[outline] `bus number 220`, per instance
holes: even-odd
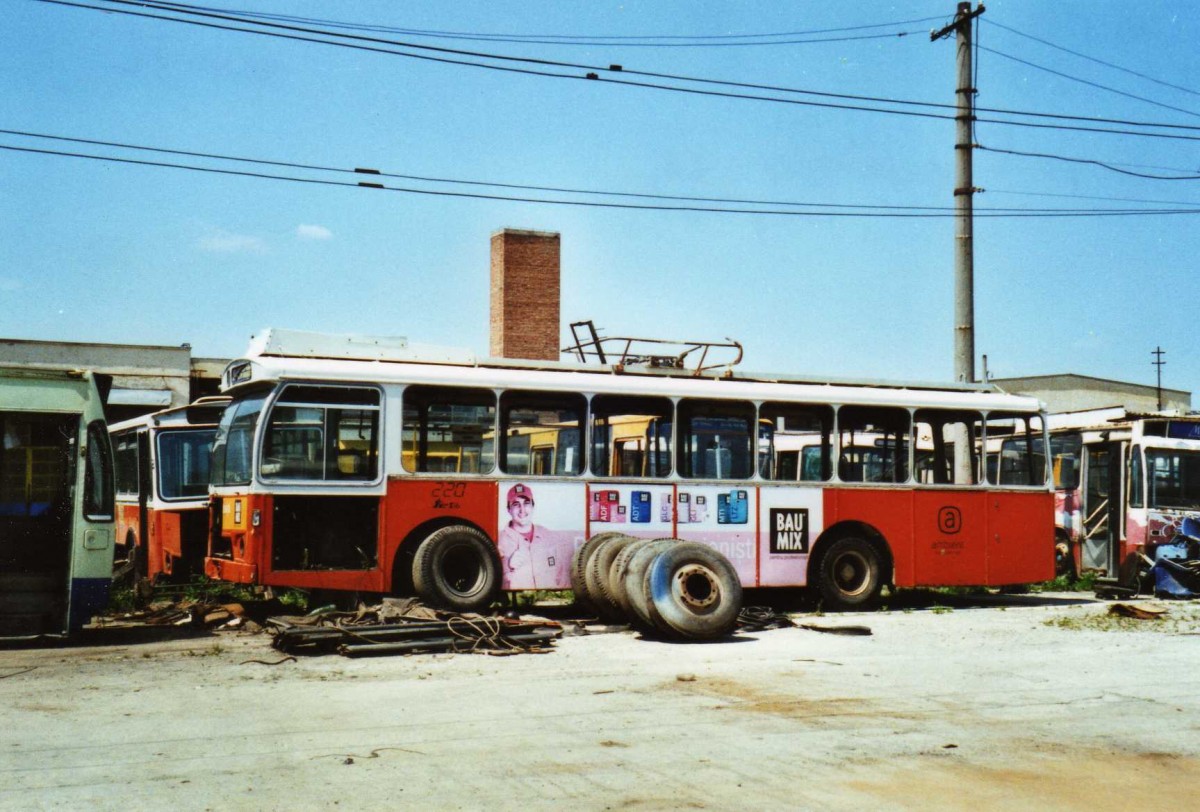
[[[434,485],[431,495],[435,501],[445,499],[457,499],[461,498],[465,495],[466,487],[466,482],[442,482]]]

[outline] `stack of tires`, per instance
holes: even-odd
[[[615,532],[605,532],[593,537],[577,550],[572,561],[571,580],[577,603],[584,609],[612,622],[629,622],[647,635],[682,640],[708,640],[726,636],[734,630],[742,604],[742,590],[739,577],[730,562],[718,552],[702,544],[670,538],[652,540],[638,539]]]

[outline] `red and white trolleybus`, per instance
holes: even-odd
[[[116,464],[116,536],[120,552],[116,569],[153,581],[165,576],[183,577],[202,573],[208,538],[208,488],[210,455],[217,422],[227,401],[227,397],[203,398],[188,406],[168,409],[110,425]]]
[[[568,589],[572,555],[589,538],[609,530],[640,538],[670,537],[707,544],[729,559],[745,587],[815,587],[828,608],[869,607],[884,586],[1009,585],[1046,580],[1054,574],[1054,497],[1044,454],[1045,421],[1037,400],[996,392],[992,387],[794,380],[749,374],[471,358],[464,353],[428,352],[385,341],[275,332],[268,332],[224,372],[223,391],[232,398],[222,416],[213,449],[208,576],[240,582],[375,593],[419,592],[432,602],[461,609],[483,607],[499,590]],[[1007,454],[1002,465],[986,459],[1003,444]]]
[[[1159,557],[1159,547],[1178,543],[1185,519],[1200,520],[1200,415],[1167,412],[1141,413],[1118,407],[1049,415],[1049,456],[1056,486],[1056,517],[1059,573],[1097,572],[1100,590],[1137,589],[1150,563]]]

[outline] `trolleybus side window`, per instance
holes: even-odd
[[[112,466],[112,455],[107,427],[103,420],[94,420],[87,425],[87,450],[85,476],[84,515],[90,521],[112,521],[114,516],[114,480]]]
[[[1050,442],[1052,471],[1055,487],[1064,490],[1075,490],[1079,485],[1080,460],[1082,456],[1082,436],[1078,433],[1051,435]]]
[[[380,392],[375,388],[290,384],[285,386],[271,410],[264,439],[261,472],[264,477],[282,479],[371,481],[377,477]]]
[[[411,472],[488,474],[494,468],[494,455],[491,439],[495,431],[496,395],[489,389],[412,385],[405,389],[403,397],[402,460],[404,469]]]
[[[658,397],[644,397],[597,395],[591,401],[591,471],[595,476],[654,477],[667,477],[671,471],[670,457],[671,429],[673,406],[669,399]]]
[[[500,453],[501,467],[504,473],[528,476],[573,476],[583,471],[583,446],[581,429],[586,411],[586,402],[582,395],[545,392],[540,393],[515,391],[502,393],[500,400]]]
[[[982,440],[983,420],[979,412],[935,409],[918,409],[914,416],[914,479],[921,484],[941,484],[970,485],[979,483],[978,447]],[[965,454],[967,458],[956,461],[956,454]]]
[[[679,436],[678,469],[681,476],[693,479],[749,479],[753,474],[757,438],[755,409],[752,403],[741,401],[714,401],[685,399],[679,402],[678,412]]]
[[[838,422],[840,449],[838,468],[839,479],[848,482],[879,482],[900,483],[908,480],[908,449],[910,426],[910,415],[906,409],[894,407],[844,406],[839,409]]]
[[[1043,436],[1039,420],[1031,420],[1029,414],[1005,413],[992,412],[987,417],[988,454],[987,467],[989,482],[993,484],[1042,487],[1045,483],[1047,466],[1044,451]],[[1003,438],[999,446],[999,458],[995,457],[995,442],[996,438]]]
[[[832,475],[832,446],[833,410],[830,406],[793,404],[766,402],[759,409],[760,435],[760,474],[766,479],[784,481],[828,481]],[[763,432],[762,427],[767,427],[771,431]]]
[[[119,494],[135,496],[139,493],[138,458],[138,433],[135,429],[121,433],[113,438],[116,479],[116,489]],[[207,480],[204,485],[207,489]]]

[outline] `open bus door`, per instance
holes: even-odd
[[[1082,554],[1082,569],[1102,572],[1102,581],[1118,585],[1120,577],[1120,545],[1123,522],[1122,499],[1122,442],[1106,442],[1087,445],[1084,460],[1084,479],[1082,513],[1084,518]]]

